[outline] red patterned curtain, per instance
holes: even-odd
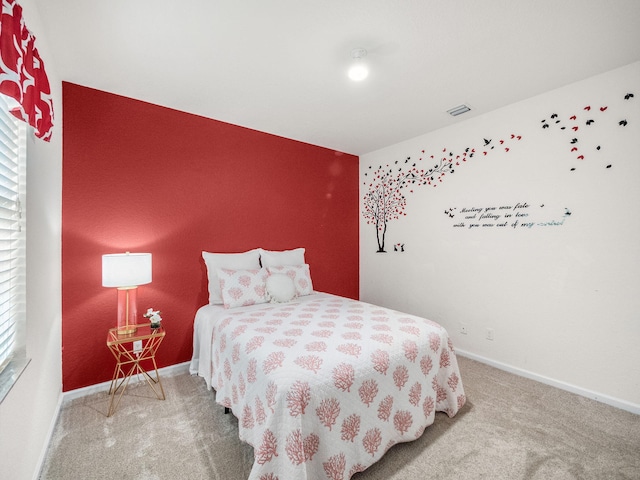
[[[50,140],[52,134],[53,120],[53,106],[50,87],[43,63],[35,46],[35,38],[28,30],[22,16],[22,8],[13,0],[2,0],[2,9],[0,19],[0,92],[16,100],[20,105],[11,111],[13,115],[34,127],[36,136],[46,141]]]

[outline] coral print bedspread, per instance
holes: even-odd
[[[254,447],[254,464],[249,479],[269,480],[320,479],[343,480],[375,463],[394,444],[413,440],[421,436],[426,427],[433,423],[436,411],[442,411],[453,417],[466,401],[455,355],[447,333],[443,327],[429,320],[329,294],[315,293],[285,304],[266,304],[228,310],[212,306],[203,307],[196,316],[192,373],[199,373],[216,391],[216,401],[231,409],[238,419],[240,438]]]

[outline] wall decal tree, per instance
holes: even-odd
[[[502,139],[494,143],[491,139],[483,138],[482,144],[476,148],[470,147],[465,148],[461,153],[455,153],[447,148],[443,149],[439,159],[434,155],[426,155],[423,149],[418,160],[413,161],[409,155],[403,162],[395,161],[393,166],[388,164],[379,166],[375,171],[371,165],[368,171],[364,173],[365,179],[363,183],[368,189],[363,198],[363,209],[362,214],[368,224],[373,225],[375,229],[378,249],[376,253],[386,253],[385,242],[389,222],[396,220],[406,215],[407,198],[403,192],[408,189],[408,193],[413,193],[413,188],[421,186],[429,186],[436,187],[443,181],[447,174],[453,174],[456,168],[477,155],[485,156],[496,150],[510,151],[509,142],[522,140],[520,135],[511,134],[506,140]],[[422,168],[422,164],[433,165],[428,168]],[[404,251],[404,243],[401,250]]]
[[[367,220],[367,224],[375,224],[378,249],[378,253],[386,253],[385,246],[385,240],[388,222],[396,220],[402,216],[406,216],[405,209],[407,200],[402,190],[410,186],[428,185],[432,182],[440,182],[443,175],[454,171],[452,163],[442,161],[429,170],[418,169],[415,162],[407,171],[403,171],[403,167],[398,167],[396,171],[388,165],[379,167],[373,174],[373,178],[369,185],[369,191],[365,194],[363,215]],[[410,161],[412,157],[407,157],[405,164]]]

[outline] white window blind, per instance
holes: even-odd
[[[0,400],[4,397],[26,365],[25,337],[26,323],[25,293],[26,289],[25,268],[26,241],[22,206],[24,202],[26,173],[26,124],[9,113],[11,99],[0,94]]]

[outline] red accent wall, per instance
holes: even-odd
[[[139,314],[151,307],[161,310],[167,335],[156,356],[160,367],[188,361],[192,353],[192,323],[196,310],[208,300],[205,268],[200,251],[239,252],[258,247],[275,250],[305,247],[315,289],[354,298],[359,297],[359,229],[358,157],[65,82],[63,86],[63,145],[62,236],[63,391],[67,391],[111,380],[115,361],[105,344],[107,330],[116,324],[116,289],[101,287],[101,256],[106,253],[145,252],[153,253],[153,282],[138,288]]]

